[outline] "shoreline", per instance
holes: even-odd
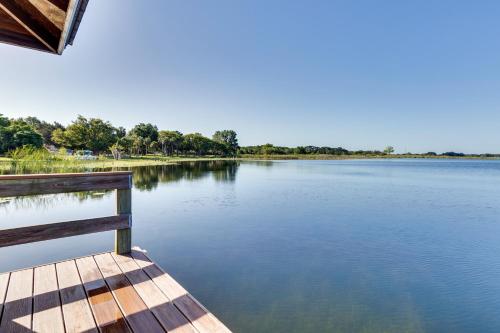
[[[150,166],[168,165],[185,162],[189,162],[223,160],[229,160],[226,158],[218,158],[202,157],[198,158],[192,157],[137,157],[119,160],[111,159],[84,160],[68,159],[47,161],[45,160],[20,160],[16,161],[10,158],[0,157],[0,173],[12,171],[26,171],[32,173],[31,171],[56,172],[63,172],[83,170],[100,170],[117,169]]]
[[[368,160],[377,159],[452,159],[475,160],[500,160],[500,157],[474,156],[440,156],[418,155],[408,155],[404,154],[396,155],[325,155],[316,155],[313,154],[309,155],[244,155],[237,158],[243,160],[357,160],[364,159]]]
[[[7,172],[16,169],[22,171],[50,169],[56,172],[68,170],[89,169],[110,169],[165,165],[187,162],[220,161],[275,161],[298,160],[364,160],[387,159],[432,159],[441,160],[445,159],[460,160],[500,160],[500,157],[470,156],[439,156],[417,155],[328,155],[245,155],[234,158],[210,157],[188,157],[146,156],[117,160],[112,159],[82,160],[68,159],[49,161],[33,160],[22,160],[16,161],[7,157],[0,157],[0,172]]]

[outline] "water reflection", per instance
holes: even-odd
[[[220,182],[234,182],[240,165],[240,161],[225,161],[182,162],[181,163],[157,166],[148,166],[129,168],[98,170],[93,171],[112,171],[129,170],[133,172],[133,186],[140,191],[152,191],[161,183],[165,183],[178,182],[182,180],[195,181],[212,176],[215,181]],[[85,192],[58,194],[29,196],[30,197],[6,198],[1,198],[0,204],[0,208],[5,209],[11,208],[20,209],[40,208],[41,207],[48,208],[59,202],[66,200],[68,198],[74,198],[79,201],[94,200],[99,200],[111,195],[114,191],[89,191]]]
[[[76,199],[79,203],[88,200],[102,200],[103,198],[111,196],[113,192],[112,190],[104,191],[100,191],[91,191],[72,193],[49,194],[45,195],[39,195],[27,196],[12,198],[0,198],[0,209],[37,209],[44,208],[44,209],[53,207],[59,203],[67,201],[67,199]]]
[[[128,170],[133,171],[133,181],[135,189],[146,191],[150,191],[154,189],[161,183],[177,182],[182,180],[195,181],[212,175],[215,180],[219,182],[235,182],[237,171],[240,165],[240,161],[205,161],[203,162],[186,162],[177,164],[157,166],[151,166],[132,168]]]
[[[145,248],[154,259],[236,332],[425,332],[500,333],[500,262],[497,257],[500,250],[500,204],[500,161],[458,161],[384,160],[368,161],[205,162],[132,169],[138,190],[134,189],[134,244]],[[0,272],[111,250],[114,234],[109,232],[0,249]],[[0,228],[5,228],[110,215],[114,212],[113,193],[94,198],[86,195],[80,204],[74,204],[81,199],[58,200],[51,209],[15,209],[5,212],[0,209]]]

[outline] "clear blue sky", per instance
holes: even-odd
[[[205,0],[91,0],[73,47],[68,47],[61,57],[0,44],[0,112],[10,117],[33,115],[46,120],[68,123],[79,114],[90,117],[100,117],[128,128],[139,122],[153,122],[163,129],[176,129],[185,133],[197,131],[209,136],[217,129],[235,129],[242,145],[273,143],[279,145],[318,145],[341,146],[351,149],[380,149],[393,144],[398,151],[422,152],[427,151],[500,152],[500,1],[421,0],[417,1],[385,0],[347,0],[343,1]]]

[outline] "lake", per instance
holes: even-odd
[[[199,162],[134,169],[133,210],[133,243],[147,250],[149,255],[235,332],[500,332],[500,161],[462,160],[394,160]],[[52,195],[20,198],[0,204],[0,228],[110,215],[114,214],[114,192]],[[0,249],[0,272],[112,249],[114,233],[103,233]]]

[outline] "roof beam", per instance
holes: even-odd
[[[66,18],[62,31],[58,46],[57,51],[58,54],[62,54],[63,51],[66,46],[66,42],[70,36],[70,32],[73,27],[72,27],[75,14],[78,9],[79,0],[69,0],[68,2],[66,14]]]
[[[21,25],[30,33],[50,50],[55,53],[58,51],[61,33],[61,29],[49,18],[45,14],[51,12],[44,9],[47,13],[43,13],[33,4],[42,5],[47,5],[41,0],[0,0],[0,8],[4,10],[4,11]],[[57,7],[50,3],[51,9],[57,13]]]
[[[69,1],[70,0],[46,0],[48,1],[59,8],[60,9],[64,11],[66,11],[68,7]]]
[[[14,32],[6,31],[0,31],[0,42],[15,45],[20,45],[29,48],[42,51],[49,51],[46,46],[42,44],[37,40],[26,35]]]
[[[45,51],[49,51],[46,46],[42,44],[39,40],[34,37],[23,27],[15,20],[1,9],[0,10],[0,42],[9,44],[18,45],[34,49]]]
[[[47,0],[28,0],[34,7],[55,25],[59,30],[63,30],[66,17],[66,12],[53,4]]]

